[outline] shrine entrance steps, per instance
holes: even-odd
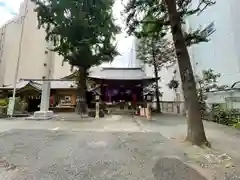
[[[110,108],[109,110],[109,114],[112,115],[134,115],[135,114],[135,110],[133,109],[126,109],[114,108]]]

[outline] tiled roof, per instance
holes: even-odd
[[[23,88],[28,85],[32,85],[34,87],[38,89],[41,89],[41,84],[30,81],[19,81],[16,85],[16,89],[20,89]],[[9,85],[5,86],[0,88],[1,89],[13,89],[14,88],[13,85]]]
[[[145,72],[140,68],[104,68],[96,67],[90,69],[89,76],[90,78],[101,79],[121,80],[143,80],[154,79],[154,77],[150,77],[146,76]],[[51,84],[51,89],[62,89],[75,88],[77,87],[75,81],[71,81],[67,80],[69,81],[52,81]],[[25,81],[21,81],[17,83],[16,88],[20,89],[24,87],[29,84],[36,88],[36,89],[41,90],[42,84],[42,82]],[[9,85],[4,87],[0,87],[0,89],[13,89],[13,85]]]
[[[61,89],[76,88],[77,87],[75,82],[73,81],[55,81],[51,82],[51,89]]]
[[[52,82],[51,83],[51,89],[61,89],[76,88],[76,85],[74,81],[54,81]],[[41,83],[29,81],[21,81],[17,83],[16,88],[16,89],[20,89],[26,87],[24,86],[30,85],[39,90],[43,89],[42,88],[42,81]],[[13,86],[11,85],[3,87],[0,88],[1,89],[13,89]]]
[[[136,80],[147,79],[151,79],[155,77],[147,77],[144,71],[140,68],[103,68],[95,71],[92,71],[89,76],[90,78],[103,79],[121,80]]]

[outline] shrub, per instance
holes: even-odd
[[[21,111],[23,105],[21,100],[18,96],[17,98],[16,96],[14,110],[17,111]]]
[[[236,123],[232,126],[240,130],[240,122]]]
[[[5,99],[0,99],[0,107],[4,107],[8,105],[8,99],[7,98]]]
[[[233,110],[229,110],[219,107],[221,106],[217,106],[213,108],[211,112],[212,121],[215,122],[226,125],[232,126],[237,123],[238,123],[239,115],[240,117],[239,111],[232,109]]]

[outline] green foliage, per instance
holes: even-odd
[[[232,126],[234,127],[235,127],[235,128],[240,130],[240,121],[236,123]]]
[[[161,98],[163,93],[162,91],[161,93],[161,87],[159,87],[156,83],[155,81],[154,83],[153,83],[150,85],[146,87],[144,91],[149,92],[153,94],[154,94],[154,91],[156,94],[156,88],[158,90],[158,94]]]
[[[217,73],[215,73],[213,69],[209,69],[207,70],[203,70],[202,73],[201,78],[200,76],[196,76],[196,80],[199,87],[202,91],[204,93],[216,90],[223,90],[228,86],[224,85],[219,86],[218,83],[218,78],[222,77],[221,76],[221,74]]]
[[[222,75],[218,73],[213,72],[215,71],[211,69],[207,69],[209,70],[204,70],[202,71],[202,75],[196,77],[197,87],[198,102],[199,102],[201,113],[203,119],[204,114],[207,109],[206,108],[206,103],[207,97],[206,93],[210,92],[211,91],[218,90],[222,90],[226,88],[228,86],[224,85],[219,86],[218,83],[218,78]]]
[[[211,114],[212,120],[213,122],[217,122],[217,123],[230,126],[234,126],[238,123],[239,123],[240,114],[239,113],[237,110],[228,110],[223,108],[218,105],[219,106],[216,106],[212,109]]]
[[[79,72],[77,79],[78,84],[77,93],[78,98],[83,99],[82,102],[78,101],[76,107],[79,114],[86,112],[86,77],[87,77],[89,68],[95,65],[99,65],[105,62],[113,61],[113,59],[118,53],[114,44],[115,36],[119,31],[119,27],[115,25],[113,17],[113,12],[112,8],[115,0],[30,0],[36,4],[35,10],[37,13],[39,28],[44,28],[46,32],[46,40],[52,43],[54,47],[51,50],[56,52],[63,57],[63,62],[68,62],[72,67],[76,66]]]
[[[36,4],[36,10],[39,24],[39,28],[42,27],[46,30],[46,40],[53,42],[54,46],[53,50],[63,57],[65,61],[69,62],[70,65],[80,67],[87,69],[94,65],[98,65],[104,62],[113,60],[114,56],[117,55],[116,46],[112,44],[115,39],[115,35],[119,32],[119,28],[114,23],[112,8],[115,0],[43,0],[30,0]]]
[[[125,13],[127,16],[126,20],[128,28],[128,34],[134,34],[138,37],[143,37],[154,34],[158,34],[159,38],[165,36],[170,30],[170,25],[169,16],[167,8],[165,1],[151,0],[129,0],[127,5],[125,9]],[[181,23],[184,24],[185,22],[185,18],[190,16],[199,14],[209,6],[214,5],[216,1],[210,0],[200,0],[196,6],[192,6],[192,0],[176,0],[177,7],[177,11],[179,14]],[[200,27],[190,32],[185,32],[184,36],[186,45],[188,46],[202,42],[206,42],[209,40],[207,36],[201,33],[204,29]],[[171,32],[174,33],[176,32]]]
[[[201,13],[205,8],[215,3],[211,0],[200,0],[196,3],[196,6],[192,6],[194,0],[129,0],[129,1],[125,9],[125,13],[127,17],[127,25],[129,34],[134,34],[140,37],[146,34],[156,34],[160,37],[164,36],[171,33],[175,48],[178,63],[181,77],[184,94],[189,111],[190,117],[189,115],[187,137],[186,139],[197,145],[207,144],[207,140],[205,134],[197,102],[196,89],[196,85],[191,64],[190,57],[187,50],[187,46],[194,43],[205,42],[209,40],[200,29],[193,30],[194,33],[188,32],[183,33],[184,29],[183,26],[185,17]],[[148,27],[151,26],[151,27],[147,33],[144,27]],[[190,105],[194,105],[191,109]]]
[[[172,79],[168,84],[168,87],[171,89],[177,89],[179,86],[179,82],[176,80]]]
[[[14,107],[14,111],[20,111],[22,109],[23,103],[20,98],[21,97],[16,97]]]
[[[151,37],[144,37],[139,40],[139,43],[137,47],[137,55],[138,59],[142,61],[147,64],[152,65],[158,70],[159,70],[164,66],[169,66],[173,65],[176,61],[175,52],[174,48],[171,42],[164,38],[160,39],[155,39]]]
[[[4,107],[8,105],[8,99],[0,99],[0,107]]]
[[[163,66],[171,66],[175,63],[176,59],[175,54],[175,50],[171,41],[170,41],[165,38],[163,38],[164,34],[159,32],[160,28],[159,31],[155,31],[156,27],[156,25],[152,24],[146,24],[142,27],[143,29],[141,33],[142,34],[135,34],[139,39],[140,37],[139,42],[137,48],[137,58],[142,61],[146,64],[153,66],[156,80],[155,81],[155,92],[157,104],[157,111],[159,112],[161,111],[160,102],[160,98],[159,98],[162,94],[163,93],[159,92],[158,77],[159,77],[158,72],[162,67]],[[154,20],[155,16],[149,15],[145,17],[145,20]]]

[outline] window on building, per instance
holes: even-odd
[[[71,95],[60,95],[58,96],[57,97],[57,102],[59,106],[71,105],[72,104],[71,100],[72,101]]]
[[[215,32],[215,30],[216,30],[214,26],[214,22],[212,22],[202,30],[201,35],[205,37],[207,37],[211,35],[211,34]]]

